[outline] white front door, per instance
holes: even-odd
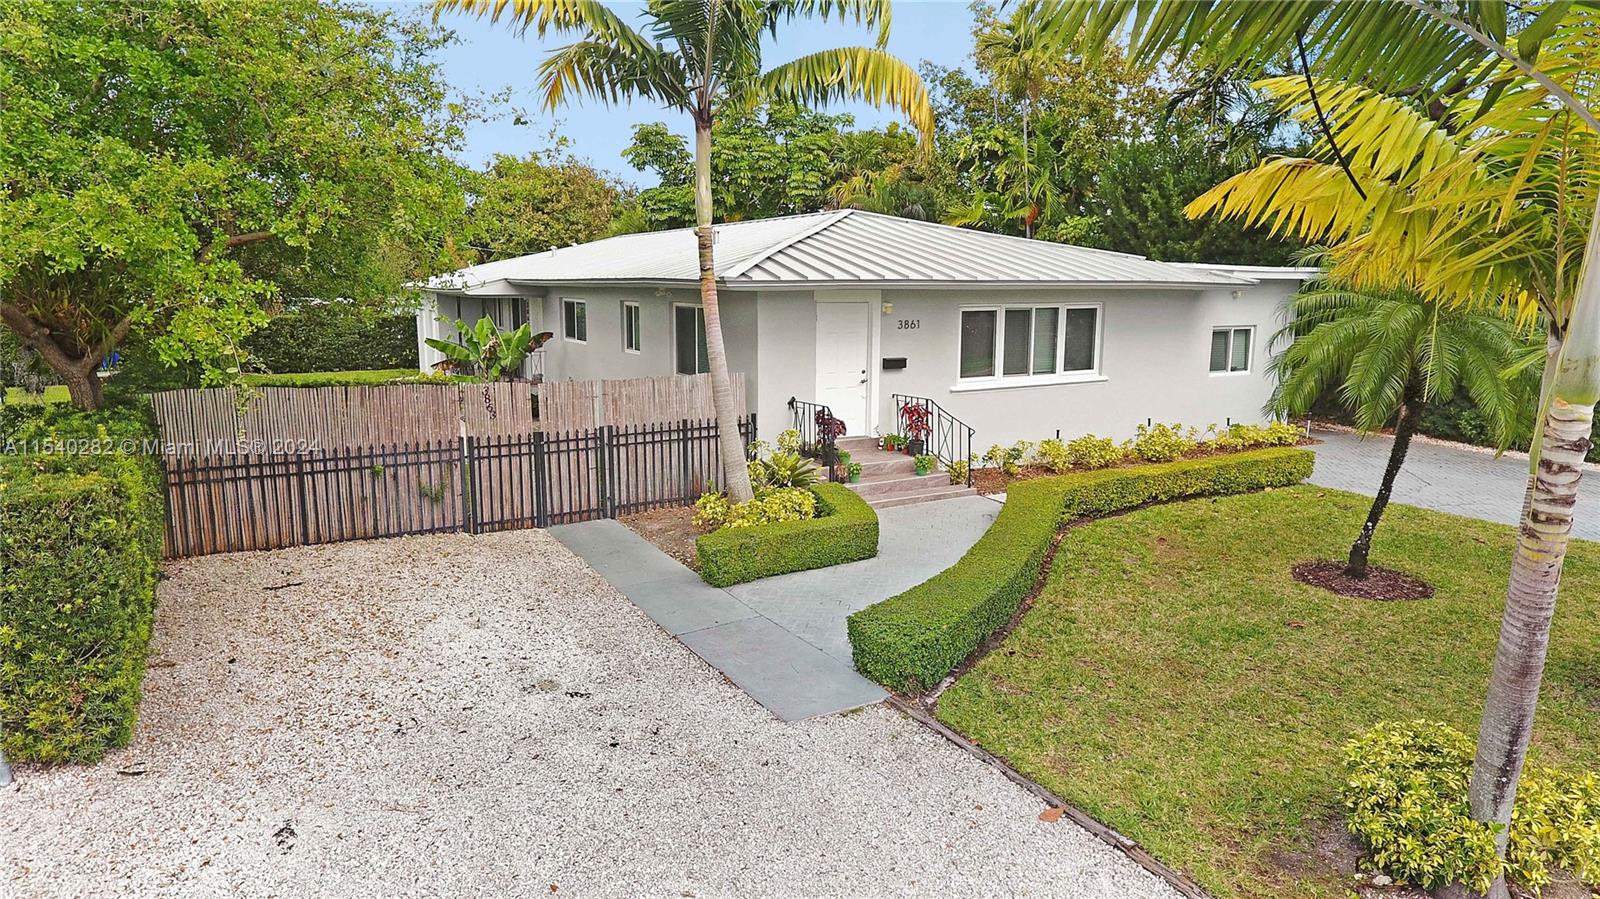
[[[830,407],[835,417],[844,421],[847,435],[868,435],[868,399],[871,331],[870,304],[863,302],[817,302],[816,354],[817,376],[817,403]]]

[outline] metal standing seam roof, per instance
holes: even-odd
[[[715,252],[719,280],[725,288],[958,286],[967,285],[1050,286],[1147,286],[1183,288],[1248,285],[1256,280],[1203,266],[1167,264],[1132,255],[978,231],[855,210],[840,210],[716,225]],[[697,284],[698,269],[694,230],[686,229],[625,235],[476,266],[431,279],[423,287],[439,292],[490,295],[515,287],[579,283]]]

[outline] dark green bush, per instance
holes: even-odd
[[[245,339],[244,344],[256,363],[267,371],[283,373],[393,369],[418,370],[418,353],[415,317],[411,315],[387,315],[355,304],[334,301],[302,304],[285,312]]]
[[[932,687],[1007,621],[1034,585],[1053,537],[1063,523],[1078,518],[1099,516],[1149,503],[1197,496],[1227,494],[1298,483],[1311,474],[1313,455],[1307,450],[1275,448],[1187,461],[1085,472],[1011,483],[1005,505],[991,528],[955,565],[910,590],[851,615],[847,624],[855,665],[865,675],[893,689],[912,693]]]
[[[702,579],[715,586],[724,587],[774,575],[829,566],[874,557],[878,550],[879,524],[875,511],[855,492],[840,484],[822,483],[810,488],[817,497],[818,517],[810,520],[782,522],[751,527],[729,528],[700,536],[696,541]]]
[[[152,622],[164,524],[164,501],[158,465],[152,457],[119,451],[123,440],[141,442],[154,436],[135,409],[96,414],[64,410],[5,417],[15,448],[34,446],[67,447],[77,452],[8,452],[0,456],[0,729],[0,744],[10,759],[49,762],[92,761],[131,738]]]

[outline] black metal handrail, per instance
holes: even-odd
[[[934,456],[947,467],[957,461],[967,463],[966,486],[972,486],[972,466],[974,429],[942,408],[939,404],[929,398],[895,393],[891,395],[896,410],[897,432],[912,438],[922,436],[924,443],[924,452]],[[925,423],[926,432],[920,435],[909,433],[908,429],[917,426],[918,421]]]
[[[844,423],[835,417],[828,406],[799,400],[792,396],[787,403],[793,414],[793,428],[799,432],[802,453],[819,461],[824,468],[829,481],[839,481],[837,438],[843,434]]]

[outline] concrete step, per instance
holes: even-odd
[[[861,452],[880,450],[877,437],[846,437],[837,439],[836,444],[838,449],[849,451],[854,455]]]
[[[942,500],[971,495],[978,495],[978,491],[974,488],[957,485],[947,485],[947,486],[917,493],[897,494],[875,499],[868,499],[868,505],[875,509],[882,509]]]
[[[864,481],[888,475],[911,475],[915,469],[915,463],[911,458],[884,453],[876,453],[866,456],[852,456],[852,461],[862,464],[862,475]]]
[[[889,472],[870,479],[864,476],[860,482],[848,485],[854,490],[869,500],[894,495],[925,492],[936,487],[950,486],[948,476],[945,472],[932,472],[927,475],[919,476],[913,473]]]

